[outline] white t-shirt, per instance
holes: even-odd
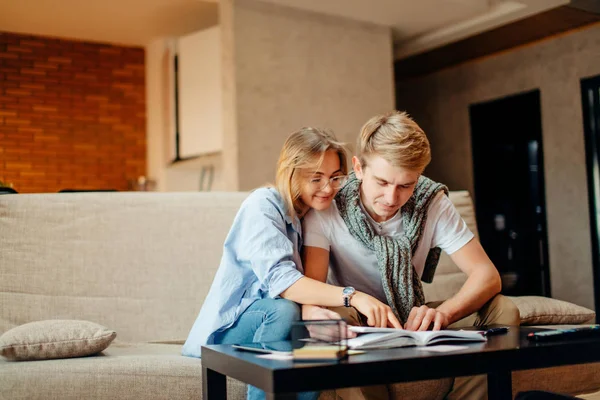
[[[303,245],[322,248],[330,252],[327,283],[339,286],[352,286],[358,290],[371,295],[383,302],[387,303],[383,288],[375,254],[352,236],[342,218],[334,201],[328,209],[323,211],[310,210],[303,219]],[[444,193],[440,192],[431,202],[422,236],[412,260],[415,269],[421,277],[430,248],[439,247],[448,254],[452,254],[468,243],[474,236],[450,200]],[[404,231],[400,212],[390,219],[382,223],[377,223],[365,212],[373,228],[381,235],[397,238],[401,236]]]

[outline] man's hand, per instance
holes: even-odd
[[[302,318],[304,321],[317,320],[338,320],[343,318],[337,313],[328,309],[312,305],[302,305]],[[316,325],[312,325],[307,321],[307,328],[311,337],[317,339],[325,341],[338,341],[344,338],[339,338],[340,332],[336,327],[324,325],[322,326]],[[346,338],[353,338],[358,335],[346,328],[346,331],[341,333]]]
[[[392,327],[402,329],[402,325],[395,316],[389,306],[371,296],[361,292],[356,292],[354,296],[351,299],[350,303],[354,307],[368,319],[367,324],[374,327]]]
[[[433,323],[432,331],[444,329],[449,325],[449,317],[443,312],[425,305],[418,307],[413,307],[405,324],[405,329],[415,331],[425,331],[429,329]]]

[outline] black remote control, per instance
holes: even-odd
[[[564,329],[556,329],[530,333],[526,336],[529,340],[538,341],[555,341],[582,338],[596,338],[600,339],[600,325],[586,325],[586,326]]]

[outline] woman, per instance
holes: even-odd
[[[202,308],[183,348],[183,356],[200,357],[201,346],[207,344],[226,344],[279,341],[289,339],[292,324],[300,319],[300,308],[296,303],[335,307],[344,304],[342,288],[304,277],[300,255],[302,229],[299,221],[309,209],[325,210],[330,205],[335,195],[346,180],[347,166],[344,147],[329,133],[317,128],[304,128],[291,134],[285,142],[278,161],[275,186],[254,190],[240,207],[226,240],[220,265]],[[373,308],[388,306],[363,293],[357,293],[355,307],[363,313],[372,312]],[[253,400],[265,396],[260,390],[249,386],[248,397]],[[323,308],[323,318],[334,318],[339,315]]]

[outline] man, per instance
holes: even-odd
[[[303,306],[303,319],[315,319],[343,317],[353,324],[383,326],[390,323],[389,312],[396,316],[405,329],[418,330],[455,328],[493,324],[519,325],[519,311],[510,300],[499,294],[502,285],[497,270],[448,197],[446,187],[421,175],[431,159],[429,140],[420,127],[404,112],[395,112],[374,117],[364,125],[358,139],[356,156],[352,158],[353,171],[346,186],[340,191],[329,209],[309,212],[304,220],[304,264],[306,276],[346,288],[341,295],[346,307],[327,309],[315,306]],[[441,250],[445,251],[468,278],[458,293],[440,304],[425,303],[421,281],[431,282]],[[487,387],[484,376],[472,378],[457,378],[449,399],[487,398]],[[352,308],[352,296],[362,291],[387,304],[390,309],[365,317]],[[343,397],[387,398],[387,388],[378,386],[353,390],[340,391]]]

